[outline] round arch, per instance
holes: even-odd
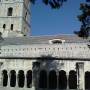
[[[10,85],[11,87],[15,87],[16,85],[16,74],[15,70],[11,70],[10,73]]]
[[[67,87],[67,79],[66,72],[64,70],[60,70],[62,71],[59,71],[59,75],[58,79],[59,81],[58,80],[59,89],[66,89]]]
[[[8,83],[8,77],[7,70],[3,70],[2,72],[3,80],[3,86],[6,87]]]
[[[85,74],[85,89],[90,89],[90,72],[88,71],[86,71]]]
[[[77,89],[77,75],[76,71],[72,70],[69,72],[69,89]],[[73,83],[73,84],[72,85],[72,83]]]
[[[47,74],[46,70],[42,70],[40,71],[39,82],[39,88],[47,88]]]
[[[48,78],[49,82],[49,89],[56,89],[57,87],[57,77],[56,72],[57,71],[53,70],[49,72],[49,80]]]
[[[26,75],[27,81],[27,88],[31,88],[32,84],[32,71],[30,70],[28,70]]]
[[[21,69],[18,73],[18,85],[21,89],[22,88],[24,87],[25,79],[24,71],[22,70]]]

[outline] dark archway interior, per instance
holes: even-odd
[[[16,85],[16,74],[15,70],[12,70],[10,73],[10,85],[11,87],[15,87]]]
[[[57,76],[55,71],[53,70],[49,72],[49,88],[52,89],[56,89],[57,87]]]
[[[90,89],[90,72],[86,71],[88,72],[85,72],[85,89]]]
[[[8,77],[7,70],[3,70],[2,72],[3,78],[3,86],[6,87],[8,83]]]
[[[69,72],[69,88],[72,89],[77,89],[77,75],[76,71],[72,70]]]
[[[27,72],[27,76],[26,74],[27,82],[27,88],[31,88],[32,84],[32,71],[30,70],[28,71]]]
[[[59,77],[58,78],[59,82],[58,80],[59,84],[57,85],[59,85],[59,89],[66,89],[67,87],[67,81],[66,72],[62,70],[60,71],[59,72]]]
[[[23,70],[20,70],[18,74],[18,85],[21,89],[22,87],[23,89],[25,80],[24,71]]]
[[[47,72],[45,70],[41,70],[43,71],[40,71],[39,84],[39,88],[47,88]]]

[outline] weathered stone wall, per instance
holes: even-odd
[[[46,45],[42,44],[38,44],[24,45],[7,45],[7,46],[5,45],[1,46],[1,52],[0,56],[3,57],[3,56],[10,57],[29,57],[33,58],[31,57],[36,57],[49,56],[57,58],[75,58],[73,59],[77,58],[81,58],[84,59],[82,58],[89,59],[90,57],[90,47],[89,49],[88,44],[80,43],[76,44],[78,43],[69,43],[71,44],[67,43],[63,43],[65,44],[55,44],[49,45],[51,44],[44,44]]]

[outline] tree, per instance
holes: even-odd
[[[74,33],[78,35],[80,37],[84,38],[88,38],[90,34],[90,5],[88,4],[83,3],[81,4],[80,5],[81,15],[78,16],[78,19],[81,23],[80,31],[75,31]]]
[[[53,9],[58,9],[64,4],[62,3],[68,0],[42,0],[42,2],[46,5],[51,5],[49,6]],[[33,4],[38,0],[30,0]]]

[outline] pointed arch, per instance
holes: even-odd
[[[76,71],[72,70],[69,72],[69,89],[77,89],[77,75]],[[72,83],[73,83],[73,84],[72,85]]]
[[[56,89],[57,87],[57,78],[56,71],[53,70],[49,72],[49,88],[52,89]]]
[[[8,77],[7,70],[3,70],[2,72],[3,80],[3,86],[6,87],[8,83]]]
[[[60,70],[62,71],[59,71],[59,74],[58,81],[59,79],[58,84],[59,82],[58,86],[59,84],[59,89],[66,89],[67,87],[67,81],[66,72],[64,70]]]
[[[47,88],[47,72],[45,70],[41,70],[40,72],[39,81],[39,88]]]
[[[26,75],[27,81],[27,88],[31,88],[32,84],[32,71],[30,70],[28,70]]]

